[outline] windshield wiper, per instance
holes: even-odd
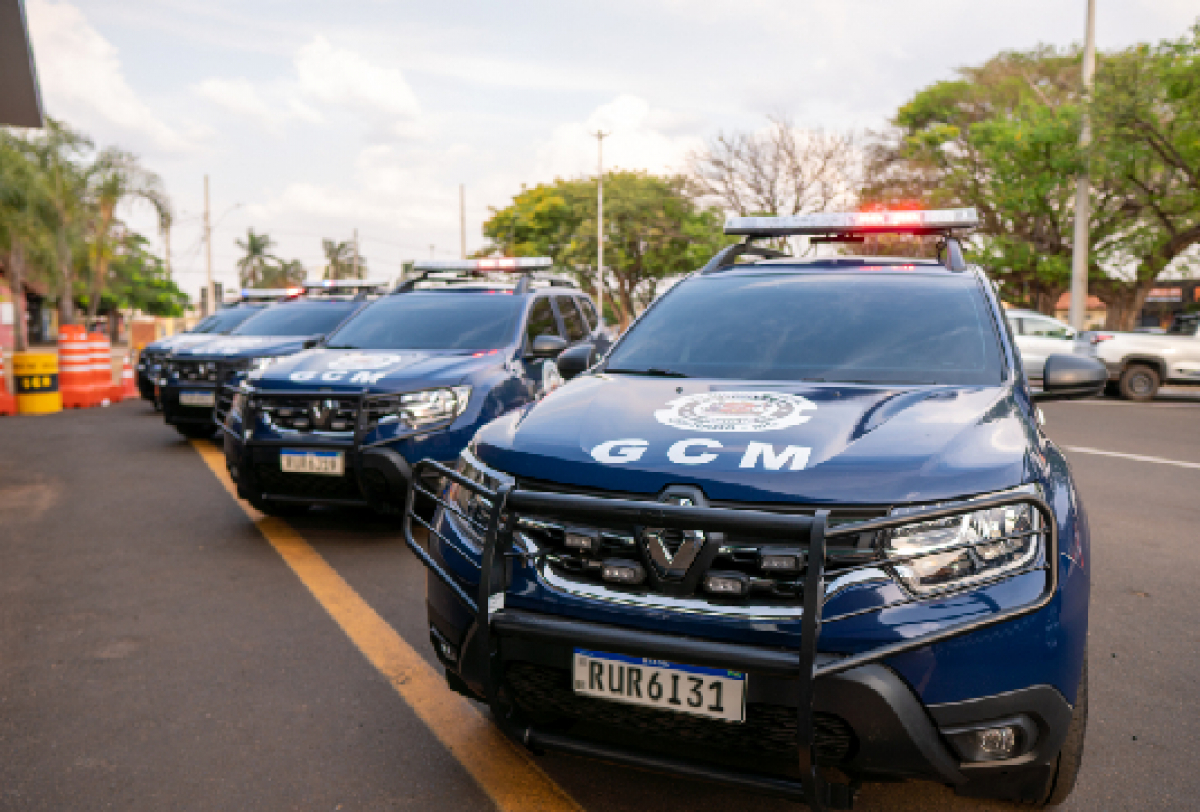
[[[355,346],[348,345],[334,344],[327,344],[322,347],[328,349],[362,349]]]
[[[640,375],[654,377],[686,378],[690,376],[685,373],[673,370],[660,368],[651,367],[643,370],[631,369],[608,369],[604,372],[619,374]]]

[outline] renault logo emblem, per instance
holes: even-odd
[[[313,428],[319,430],[328,430],[331,419],[337,409],[338,404],[335,400],[328,400],[315,401],[311,404],[309,411]]]
[[[642,532],[642,542],[660,577],[671,580],[678,580],[684,578],[707,541],[706,533],[698,530],[682,530],[666,528],[645,528]],[[660,499],[663,503],[690,506],[696,505],[696,500],[689,496],[677,493],[667,493]]]

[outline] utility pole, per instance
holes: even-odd
[[[209,183],[208,174],[204,175],[204,218],[203,223],[206,248],[206,272],[207,286],[205,316],[216,312],[215,297],[215,287],[213,278],[212,259],[212,240],[210,210]]]
[[[1069,318],[1071,326],[1078,331],[1084,329],[1088,296],[1088,262],[1090,235],[1090,179],[1087,165],[1077,179]],[[1086,30],[1082,67],[1082,82],[1085,101],[1090,101],[1095,69],[1095,0],[1088,0],[1087,7]],[[1082,124],[1080,147],[1085,156],[1091,140],[1090,121],[1085,112]]]
[[[465,184],[460,184],[459,193],[460,213],[460,259],[467,259],[466,242],[466,224],[465,201]]]
[[[598,129],[593,135],[597,138],[598,146],[598,162],[597,235],[597,277],[596,281],[597,293],[596,300],[600,322],[603,323],[604,317],[603,303],[604,281],[604,224],[603,205],[604,201],[603,192],[604,181],[603,156],[602,144],[604,138],[611,134]]]
[[[353,253],[352,276],[353,279],[360,279],[359,270],[360,261],[358,232],[356,227],[353,232]]]

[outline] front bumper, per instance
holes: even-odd
[[[184,405],[180,404],[180,395],[184,392],[200,392],[215,395],[216,390],[214,386],[203,386],[191,385],[185,386],[169,383],[159,387],[159,398],[165,422],[170,425],[216,425],[213,407],[207,407]]]
[[[490,704],[494,717],[508,735],[534,749],[551,749],[716,781],[804,801],[812,808],[847,808],[860,780],[922,778],[952,785],[962,794],[1036,801],[1044,797],[1072,711],[1066,699],[1051,685],[1034,685],[1010,693],[929,706],[883,661],[1003,624],[995,634],[1048,606],[1058,590],[1057,555],[1057,529],[1048,505],[1037,497],[1016,494],[978,499],[949,508],[928,509],[898,517],[827,528],[823,514],[811,517],[522,491],[505,485],[493,492],[440,465],[424,462],[413,467],[418,475],[431,470],[488,499],[493,507],[480,554],[448,561],[431,541],[429,552],[412,537],[414,519],[445,543],[444,522],[425,523],[410,509],[420,488],[411,489],[405,524],[406,543],[432,573],[429,590],[431,637],[453,687]],[[524,582],[513,573],[539,554],[515,545],[513,529],[522,515],[586,523],[604,518],[625,524],[751,533],[800,542],[809,551],[798,640],[781,648],[624,626],[638,610],[595,616],[605,622],[561,615],[562,607],[523,600]],[[827,625],[922,601],[917,598],[825,615],[825,540],[1017,502],[1032,503],[1043,516],[1045,559],[1027,572],[1041,571],[1045,587],[1018,606],[996,606],[990,614],[914,630],[902,639],[851,653],[817,653],[817,639]],[[667,711],[627,708],[573,693],[569,665],[576,647],[630,656],[742,671],[748,675],[747,726],[731,739],[727,723],[690,720]],[[1021,749],[1003,761],[968,763],[949,737],[1016,717],[1029,732]],[[462,578],[463,566],[478,568],[477,582]],[[442,501],[443,512],[458,509]]]

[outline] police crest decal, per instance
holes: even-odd
[[[755,391],[736,391],[706,393],[684,396],[668,402],[666,408],[655,411],[655,417],[660,423],[684,430],[712,432],[755,432],[770,431],[797,426],[807,422],[817,407],[813,402],[801,396],[786,393]]]

